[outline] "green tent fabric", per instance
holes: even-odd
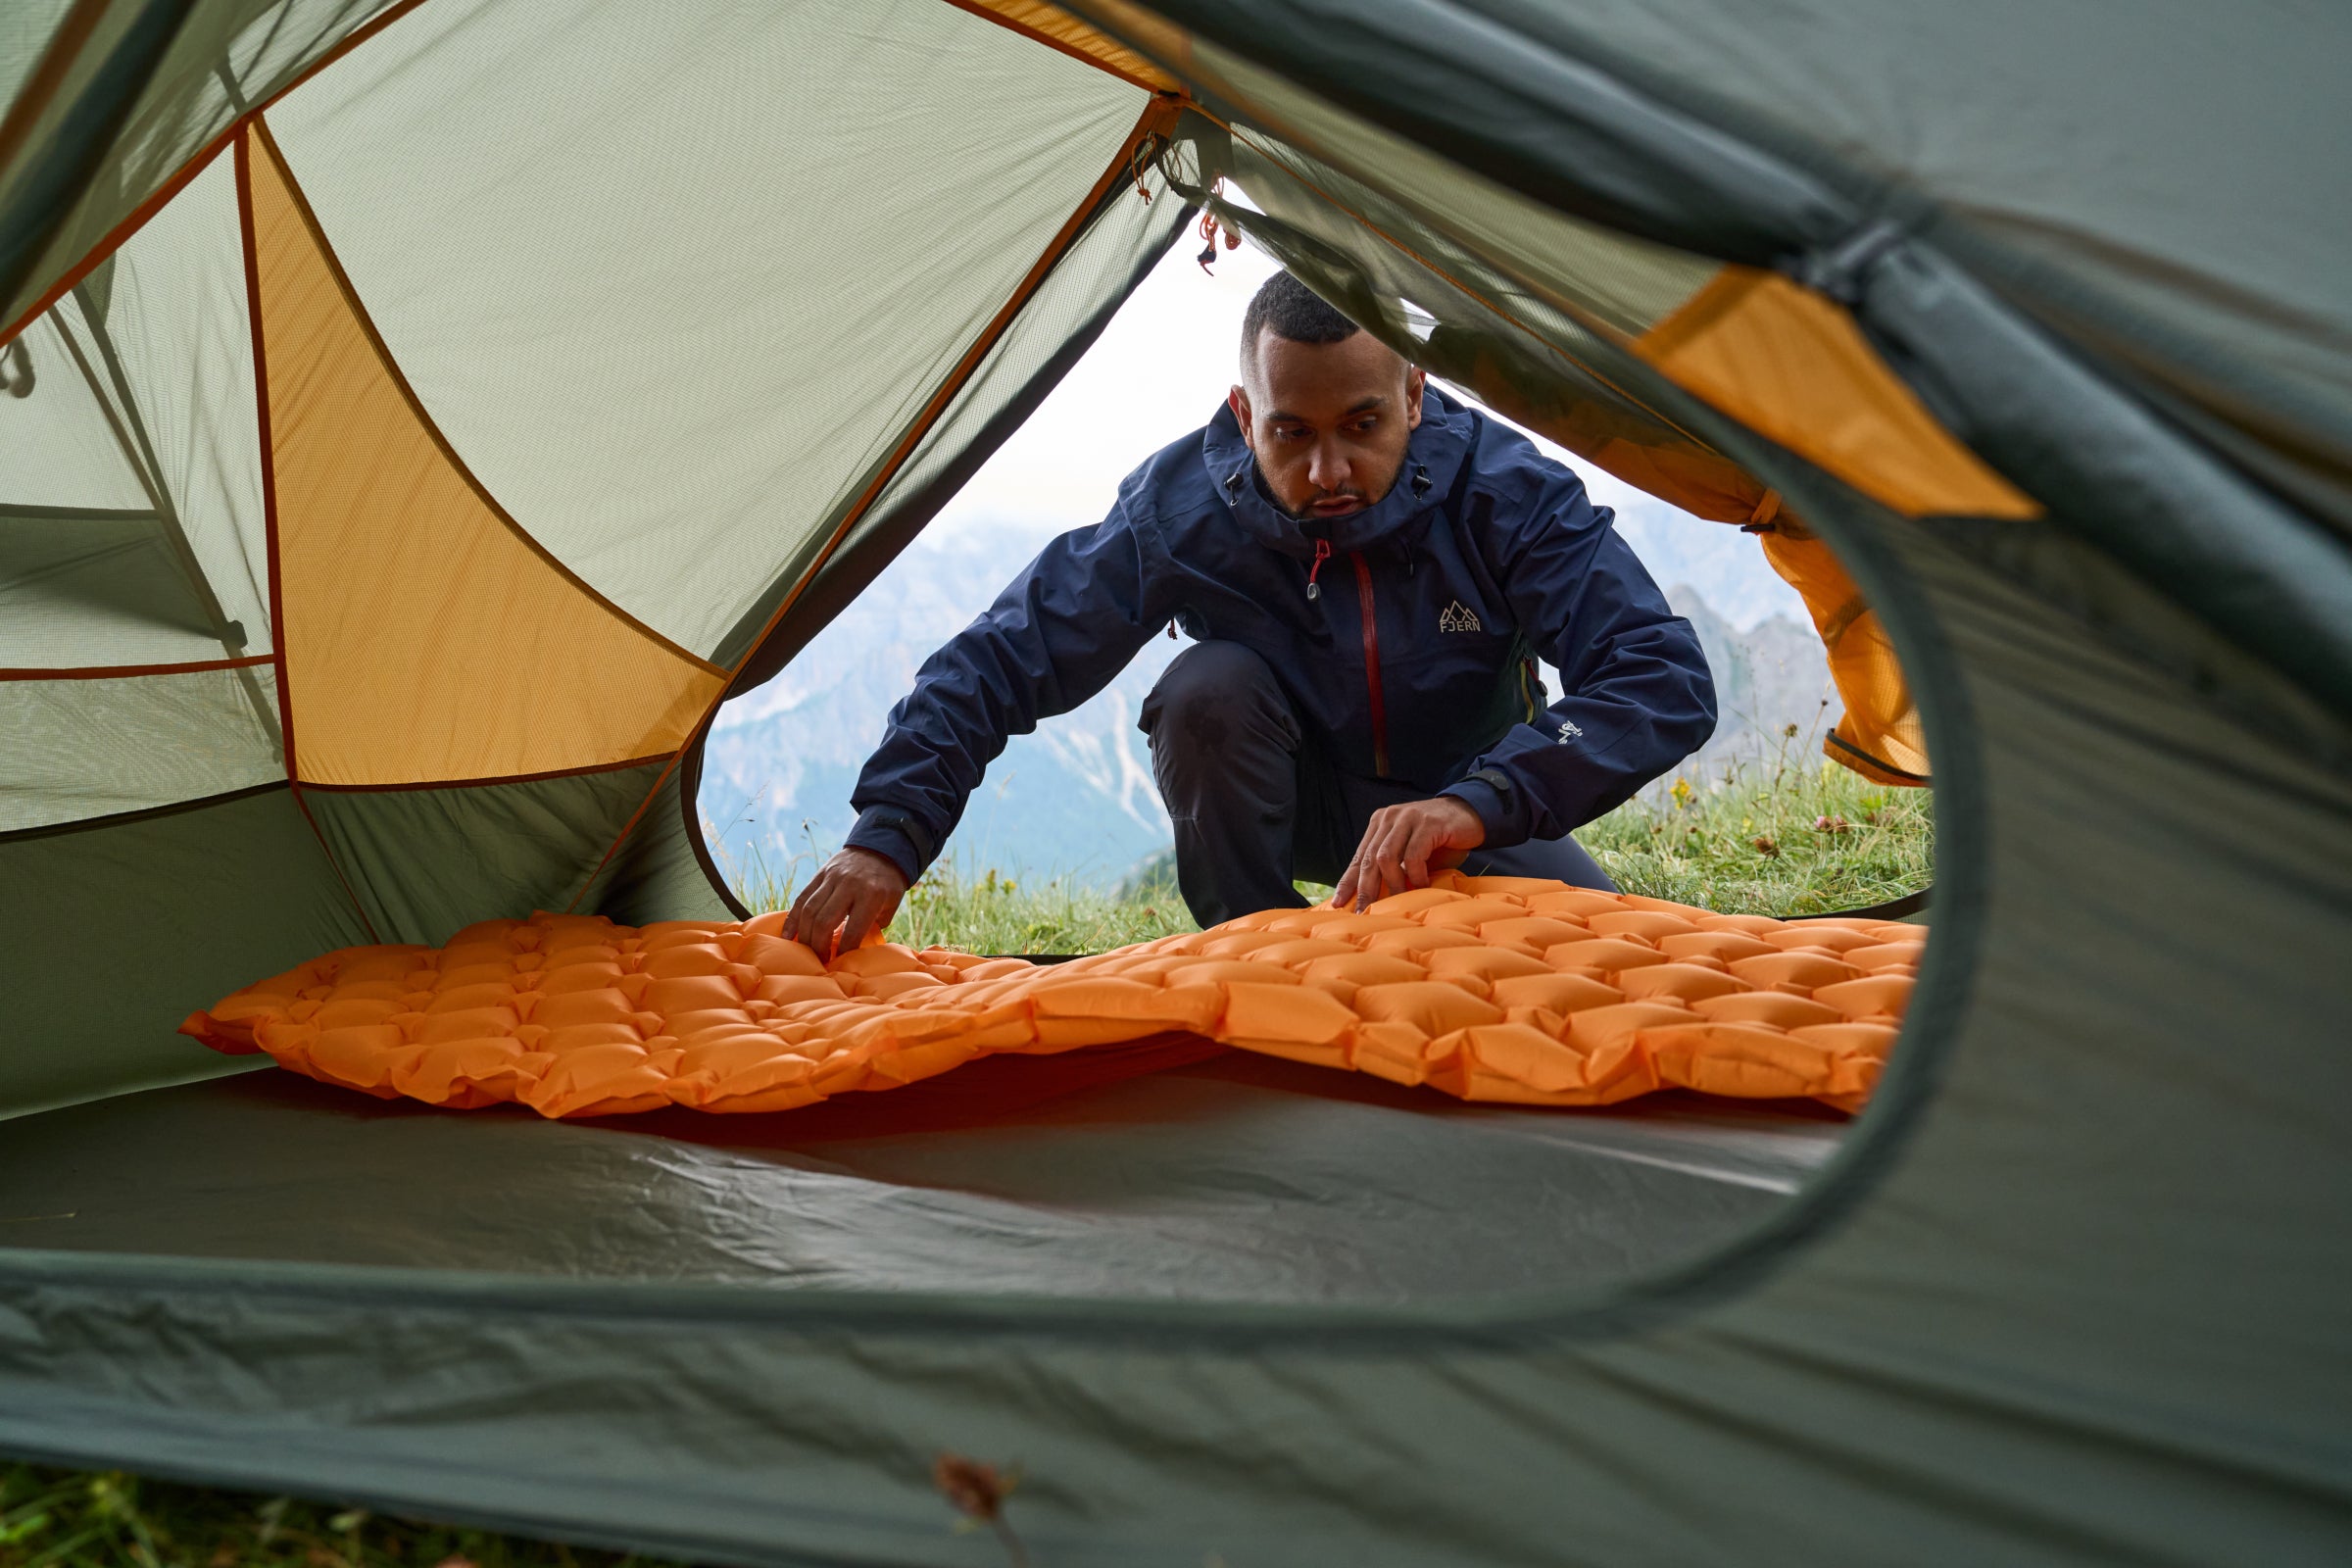
[[[1022,1465],[1012,1515],[1040,1563],[2331,1562],[2352,1549],[2352,1369],[2341,1295],[2351,1274],[2352,561],[2340,499],[2352,457],[2341,18],[2299,8],[2000,8],[1405,0],[791,6],[78,4],[0,30],[0,284],[31,395],[0,395],[0,635],[10,741],[0,782],[0,1451],[275,1488],[731,1562],[988,1563],[928,1485],[941,1450]],[[582,1127],[395,1108],[193,1058],[169,1030],[188,1006],[340,943],[416,939],[543,903],[646,919],[722,910],[689,807],[708,706],[783,666],[1038,401],[1199,202],[1457,383],[1721,515],[1780,508],[1831,541],[1896,639],[1939,789],[1936,931],[1889,1076],[1858,1124],[1668,1103],[1591,1119],[1447,1105],[1169,1042],[952,1074],[897,1107]],[[642,724],[575,700],[560,648],[461,671],[510,705],[451,726],[345,656],[383,643],[432,687],[434,659],[319,564],[352,558],[466,625],[464,594],[384,547],[363,474],[396,456],[445,503],[415,516],[636,683]],[[314,439],[364,417],[384,439],[353,453]],[[535,651],[508,622],[480,620],[480,648]],[[332,385],[344,425],[294,418]]]

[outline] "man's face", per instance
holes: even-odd
[[[1232,387],[1228,401],[1276,503],[1301,520],[1335,519],[1371,507],[1384,498],[1400,472],[1410,433],[1420,423],[1423,376],[1373,336],[1361,331],[1333,344],[1292,342],[1268,330],[1259,333],[1250,384]]]

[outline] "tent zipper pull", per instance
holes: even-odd
[[[1320,591],[1316,578],[1322,564],[1328,560],[1332,553],[1328,540],[1315,540],[1313,557],[1306,587],[1306,597],[1309,602],[1319,601]]]

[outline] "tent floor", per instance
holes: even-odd
[[[1666,1094],[1595,1113],[1497,1108],[1173,1038],[1055,1057],[992,1057],[927,1083],[769,1116],[713,1116],[681,1111],[569,1124],[504,1109],[457,1113],[361,1097],[273,1070],[121,1097],[10,1121],[0,1142],[0,1247],[447,1268],[602,1279],[1284,1301],[1390,1301],[1593,1284],[1686,1259],[1761,1220],[1832,1154],[1847,1123],[1810,1104],[1733,1103]]]

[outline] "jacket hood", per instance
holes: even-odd
[[[1447,496],[1467,457],[1476,431],[1477,416],[1433,388],[1425,388],[1420,425],[1412,432],[1402,467],[1389,493],[1372,507],[1329,521],[1293,518],[1269,498],[1260,483],[1253,455],[1242,435],[1230,406],[1221,407],[1202,433],[1202,460],[1212,486],[1247,533],[1269,547],[1300,559],[1310,558],[1315,540],[1326,539],[1336,552],[1361,551],[1390,541],[1409,539]]]

